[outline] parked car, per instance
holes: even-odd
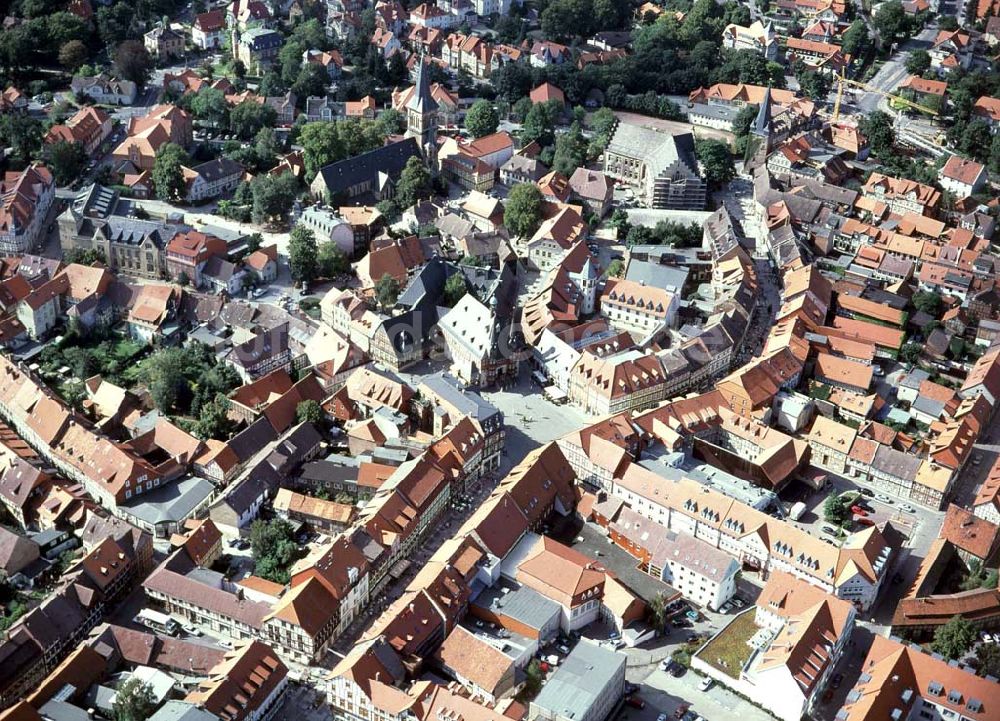
[[[645,701],[635,694],[626,698],[625,703],[631,707],[637,709],[641,710],[645,708]]]
[[[839,533],[837,529],[829,525],[822,526],[822,532],[835,536]]]
[[[685,702],[680,705],[674,712],[674,719],[681,719],[684,715],[690,708],[690,703]]]
[[[885,504],[890,505],[894,503],[894,500],[890,497],[884,494],[876,494],[875,499]]]
[[[638,690],[639,686],[633,683],[627,682],[625,685],[625,692],[626,696],[634,694]]]
[[[667,714],[663,713],[662,713],[658,715],[657,720],[658,721],[666,721],[669,719],[668,718]]]
[[[855,516],[855,522],[859,525],[863,527],[870,527],[875,525],[875,523],[872,519],[865,516]]]
[[[851,511],[857,515],[866,516],[868,515],[868,511],[860,505],[856,504],[851,507]]]
[[[916,512],[916,509],[912,506],[908,504],[905,504],[901,506],[901,510],[907,513],[908,513],[912,514]]]
[[[835,689],[839,688],[842,682],[844,677],[842,673],[837,673],[832,677],[831,684],[831,688]]]
[[[202,631],[196,627],[190,624],[182,624],[182,628],[187,634],[194,636],[202,636]]]
[[[982,642],[987,643],[994,643],[994,636],[984,631],[980,633],[980,638]]]
[[[742,609],[745,605],[745,601],[741,598],[737,596],[735,596],[730,600],[737,609]]]
[[[733,606],[731,602],[726,602],[719,607],[719,612],[723,614],[728,614],[730,610],[732,610]]]
[[[561,653],[565,655],[570,654],[570,648],[565,644],[558,644],[556,648]]]
[[[860,488],[859,491],[860,491],[862,495],[869,497],[873,497],[876,495],[872,490],[865,488]]]
[[[705,692],[711,688],[714,684],[713,679],[705,677],[700,683],[699,686],[699,691]]]

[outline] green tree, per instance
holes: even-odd
[[[608,277],[619,278],[623,276],[625,268],[623,261],[620,259],[614,259],[609,265],[605,273]]]
[[[870,45],[870,37],[867,26],[863,20],[857,18],[848,28],[844,33],[842,40],[842,50],[845,54],[849,54],[853,58],[858,58],[867,52]]]
[[[890,0],[881,4],[872,18],[873,26],[878,30],[883,47],[893,43],[901,36],[908,34],[910,30],[910,22],[904,10],[900,0]]]
[[[907,72],[919,76],[926,72],[931,67],[931,58],[928,52],[923,49],[917,49],[909,53],[906,58],[905,65]]]
[[[264,239],[260,232],[256,232],[248,236],[246,243],[247,251],[248,254],[255,252],[260,249],[263,244]]]
[[[736,172],[732,156],[726,143],[722,141],[710,139],[696,141],[696,153],[699,161],[704,169],[706,178],[709,182],[718,185],[722,185],[732,180]]]
[[[153,69],[153,62],[143,43],[138,40],[126,40],[119,45],[114,55],[114,72],[119,78],[131,81],[140,86],[145,85]]]
[[[25,113],[6,113],[0,115],[0,146],[12,148],[13,152],[9,159],[20,166],[26,165],[34,158],[43,138],[43,127],[41,121]]]
[[[300,549],[294,538],[294,533],[291,524],[284,520],[270,521],[256,520],[251,524],[250,533],[251,552],[255,562],[255,575],[280,584],[287,584],[290,579],[289,569],[293,562],[299,557]]]
[[[57,185],[67,185],[79,177],[86,163],[87,157],[83,147],[78,143],[61,140],[54,143],[46,144],[43,155],[46,166],[51,170],[56,181]]]
[[[649,618],[651,624],[657,632],[661,633],[666,629],[668,616],[667,599],[663,593],[657,593],[651,600],[649,606]]]
[[[923,347],[921,343],[909,342],[904,345],[900,351],[900,357],[905,363],[914,364],[919,360],[923,351]]]
[[[552,143],[556,119],[561,111],[562,105],[557,101],[551,100],[544,103],[531,105],[522,125],[521,136],[524,143],[529,143],[533,141],[537,141],[544,146]]]
[[[226,440],[230,437],[235,425],[228,415],[229,409],[229,402],[225,395],[219,393],[211,401],[201,404],[198,413],[198,419],[195,423],[193,429],[194,435],[203,440],[213,439]]]
[[[273,127],[277,119],[277,115],[275,109],[268,105],[262,105],[252,101],[246,100],[232,108],[229,114],[230,130],[241,139],[248,140],[254,137],[262,128]]]
[[[330,40],[325,31],[323,26],[316,18],[298,22],[295,26],[291,34],[291,39],[301,41],[304,46],[308,49],[326,50],[330,48]]]
[[[526,698],[531,698],[538,694],[542,686],[544,675],[542,671],[540,661],[533,657],[525,669],[525,684],[523,693]]]
[[[291,173],[285,173],[277,176],[265,175],[259,175],[251,182],[252,200],[252,213],[254,222],[259,224],[276,221],[283,223],[290,211],[298,191],[298,181]]]
[[[419,157],[410,157],[400,175],[396,190],[396,201],[400,208],[408,208],[421,199],[427,197],[432,192],[432,180],[429,170]]]
[[[183,172],[183,168],[189,161],[188,155],[181,146],[168,142],[161,146],[157,151],[152,172],[152,181],[158,198],[165,201],[178,201],[186,196],[186,186]]]
[[[933,650],[949,659],[957,659],[964,655],[972,646],[976,638],[976,632],[972,624],[960,615],[955,615],[945,624],[936,628],[931,646]]]
[[[86,62],[89,55],[87,48],[82,41],[75,39],[64,43],[60,48],[58,59],[61,65],[69,71],[74,72]]]
[[[925,291],[918,291],[913,296],[911,301],[913,305],[918,311],[922,311],[932,316],[937,316],[940,310],[941,304],[941,298],[938,293]]]
[[[383,309],[387,310],[395,306],[397,300],[401,289],[398,280],[386,273],[377,282],[375,288],[376,298],[379,304]]]
[[[458,302],[467,292],[467,286],[465,277],[462,272],[456,272],[447,279],[445,285],[443,303],[446,307],[453,308]]]
[[[575,170],[585,164],[587,156],[588,144],[582,133],[579,123],[574,122],[571,126],[569,131],[558,136],[555,142],[555,150],[553,156],[552,169],[568,177],[572,175]]]
[[[872,156],[881,161],[888,161],[895,157],[895,133],[892,118],[887,114],[881,111],[875,111],[862,116],[859,122],[859,129],[868,141]]]
[[[405,129],[406,125],[406,119],[403,113],[391,107],[387,107],[378,115],[378,121],[384,134],[389,135],[402,133]]]
[[[324,166],[342,159],[347,156],[343,140],[338,132],[336,122],[309,122],[303,126],[300,132],[298,142],[302,146],[305,165],[306,179],[313,178],[319,171]]]
[[[179,402],[188,400],[184,397],[190,392],[185,376],[185,358],[174,349],[164,349],[151,356],[143,363],[140,373],[140,378],[146,385],[156,408],[164,413],[170,413]]]
[[[277,138],[273,128],[266,127],[260,129],[254,137],[254,152],[258,159],[259,166],[263,168],[268,168],[273,166],[276,156],[281,153],[281,146]]]
[[[308,422],[316,426],[322,426],[325,416],[323,409],[317,401],[311,399],[307,399],[298,403],[296,407],[296,419],[298,423]]]
[[[331,278],[338,275],[346,273],[350,270],[350,262],[346,254],[339,248],[335,242],[330,241],[319,244],[317,261],[318,265],[319,275],[326,278]]]
[[[327,91],[327,87],[330,83],[330,77],[326,68],[317,63],[305,63],[298,73],[290,90],[302,99],[313,96],[319,97],[325,95]]]
[[[153,713],[156,707],[152,687],[147,683],[136,677],[130,677],[117,689],[113,706],[113,713],[115,721],[146,721]]]
[[[846,522],[849,516],[849,506],[846,498],[842,497],[833,491],[826,499],[823,506],[823,514],[824,520],[830,523],[841,525]]]
[[[468,110],[465,117],[465,129],[476,139],[496,132],[499,125],[499,116],[492,102],[485,99],[478,99]]]
[[[306,285],[317,277],[318,271],[318,247],[314,232],[302,225],[296,225],[291,232],[288,245],[289,269],[293,281]]]
[[[223,92],[217,88],[206,85],[199,90],[191,100],[190,109],[195,118],[214,127],[224,127],[228,126],[229,107]]]
[[[800,87],[800,93],[814,100],[821,101],[827,96],[831,85],[831,80],[827,74],[816,71],[800,60],[796,60],[793,64],[793,72]]]
[[[606,107],[602,107],[591,114],[587,123],[588,127],[596,134],[601,135],[609,135],[618,122],[617,117],[611,109]]]
[[[989,675],[996,678],[1000,677],[1000,644],[996,643],[982,643],[977,647],[976,654],[976,658],[978,662],[977,674],[984,677]]]
[[[515,236],[526,238],[531,236],[541,223],[543,198],[541,192],[536,185],[529,183],[522,183],[514,186],[508,195],[504,213],[504,224],[509,232]]]

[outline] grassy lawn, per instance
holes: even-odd
[[[697,656],[710,665],[735,679],[739,677],[740,671],[752,653],[752,649],[746,642],[759,630],[754,623],[755,612],[751,610],[738,616],[714,638],[704,648]]]

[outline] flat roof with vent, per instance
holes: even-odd
[[[623,692],[626,659],[624,655],[584,639],[579,642],[556,670],[532,703],[532,716],[536,716],[534,708],[544,709],[546,717],[584,718],[595,703],[599,703],[607,693],[619,698]]]

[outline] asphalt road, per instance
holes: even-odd
[[[880,67],[878,71],[867,84],[871,87],[884,92],[894,92],[898,86],[908,75],[905,66],[905,61],[909,52],[918,49],[927,49],[935,38],[938,31],[936,25],[929,25],[915,37],[903,43],[891,57]],[[867,114],[879,109],[884,100],[884,96],[874,92],[862,92],[858,98],[857,106],[861,114]]]

